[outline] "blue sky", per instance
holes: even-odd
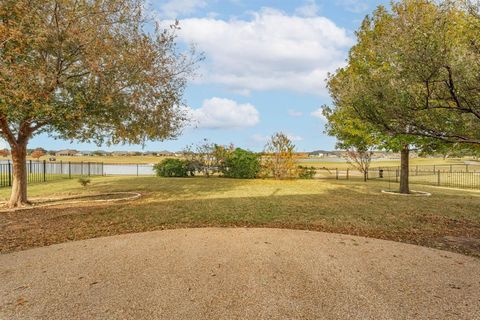
[[[204,138],[216,143],[224,144],[233,143],[237,146],[254,150],[262,150],[267,137],[278,131],[283,131],[293,139],[299,151],[323,149],[334,149],[335,139],[323,134],[325,121],[318,112],[320,106],[331,103],[325,85],[326,74],[333,71],[344,64],[348,50],[354,43],[354,32],[366,14],[371,13],[377,5],[388,2],[379,0],[314,0],[284,1],[262,0],[150,0],[148,4],[156,19],[165,23],[177,18],[182,28],[179,34],[179,42],[183,44],[195,43],[200,51],[204,52],[206,59],[199,67],[199,75],[187,88],[185,97],[191,112],[193,124],[177,140],[147,143],[145,150],[181,150],[188,144],[199,142]],[[98,149],[96,145],[57,140],[41,135],[31,140],[30,147],[43,147],[47,149],[74,148],[80,150],[91,150]],[[102,150],[142,150],[141,146],[131,145],[101,146]]]

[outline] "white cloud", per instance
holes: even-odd
[[[368,3],[363,0],[336,0],[337,4],[343,7],[347,10],[354,13],[361,13],[366,11],[370,8],[369,7]]]
[[[328,121],[325,116],[324,117],[322,110],[323,112],[322,108],[320,108],[316,110],[311,113],[311,115],[315,117],[320,119],[323,122],[328,122]]]
[[[171,0],[167,1],[160,6],[160,16],[168,18],[175,18],[181,15],[186,15],[190,14],[194,12],[198,9],[205,7],[207,4],[207,0]]]
[[[195,43],[207,58],[201,71],[204,77],[196,81],[226,85],[231,90],[242,92],[270,90],[288,90],[305,93],[326,94],[325,81],[328,72],[332,72],[344,65],[348,49],[353,43],[353,39],[349,37],[346,30],[339,27],[332,21],[324,17],[310,17],[290,16],[278,10],[265,8],[252,14],[252,18],[247,20],[234,19],[224,20],[213,18],[193,18],[180,20],[179,38],[186,43]]]
[[[288,115],[292,117],[299,117],[303,116],[303,112],[298,111],[294,109],[289,109],[288,111]]]
[[[198,128],[209,128],[213,129],[251,127],[259,123],[260,119],[260,115],[257,109],[251,104],[240,104],[233,100],[214,97],[204,101],[201,107],[197,109],[190,109],[189,111],[192,121],[192,125]]]
[[[307,17],[314,17],[318,14],[319,10],[320,9],[315,0],[307,0],[305,4],[305,5],[302,6],[295,9],[295,14],[300,16]]]

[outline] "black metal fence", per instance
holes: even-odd
[[[412,184],[417,184],[448,187],[474,189],[480,189],[480,171],[475,170],[463,171],[444,169],[437,167],[434,169],[412,167],[409,171],[409,182]],[[368,177],[369,179],[382,180],[392,183],[398,183],[400,178],[400,168],[374,168],[369,170]]]
[[[409,172],[409,180],[411,184],[415,184],[450,187],[456,188],[475,189],[480,190],[480,166],[470,165],[430,165],[426,166],[411,166]],[[355,169],[343,169],[317,168],[315,178],[320,179],[353,180],[364,180],[364,174]],[[366,178],[369,180],[383,181],[392,184],[400,182],[400,167],[385,167],[381,168],[377,167],[375,168],[370,168]]]
[[[82,176],[102,176],[104,173],[104,163],[82,162],[53,162],[29,160],[26,162],[27,178],[28,183],[34,183],[43,182],[60,179],[69,179]],[[13,164],[9,161],[0,162],[0,187],[12,186],[13,176]]]
[[[26,166],[28,183],[35,183],[86,176],[120,175],[139,176],[154,175],[153,165],[149,164],[106,164],[98,162],[52,162],[28,160]],[[474,189],[480,190],[480,165],[442,165],[410,166],[410,183],[427,185]],[[357,170],[347,169],[316,168],[315,178],[320,179],[353,180],[364,180],[364,175]],[[376,167],[368,169],[367,180],[384,181],[390,183],[398,183],[400,178],[400,167]],[[13,181],[13,164],[9,161],[0,161],[0,187],[11,186]]]

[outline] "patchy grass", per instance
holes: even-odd
[[[430,198],[415,198],[386,195],[378,192],[387,185],[371,181],[367,183],[350,181],[320,180],[277,181],[271,180],[241,180],[210,178],[100,177],[92,179],[92,184],[86,188],[81,187],[76,180],[60,180],[30,186],[30,197],[35,198],[58,197],[125,191],[137,191],[144,195],[139,200],[123,203],[95,204],[76,207],[41,208],[0,214],[0,252],[9,252],[68,241],[133,232],[185,227],[225,226],[274,227],[315,230],[360,235],[424,245],[480,256],[480,250],[475,239],[480,239],[480,192],[460,191],[421,186],[415,188],[434,193]],[[1,189],[0,198],[7,199],[8,189]],[[459,239],[473,239],[474,246],[468,241],[455,241]]]

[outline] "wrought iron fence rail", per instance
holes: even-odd
[[[99,176],[103,175],[103,163],[91,162],[52,162],[28,160],[26,163],[27,183],[37,183],[60,179],[64,179],[73,178],[81,176]],[[0,164],[0,187],[7,187],[12,185],[13,179],[13,165],[10,161],[6,161]]]

